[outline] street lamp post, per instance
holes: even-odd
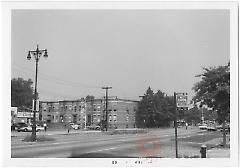
[[[37,44],[37,48],[36,51],[28,51],[28,54],[27,59],[30,60],[32,56],[35,58],[36,62],[36,66],[35,83],[34,100],[34,104],[33,117],[32,134],[31,139],[32,141],[36,141],[36,109],[37,93],[37,82],[38,66],[38,62],[40,58],[40,56],[42,56],[43,55],[46,59],[48,56],[47,49],[43,50],[39,50],[38,46]]]

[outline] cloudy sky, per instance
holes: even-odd
[[[40,96],[40,100],[51,100],[74,99],[84,97],[89,94],[97,97],[102,97],[106,92],[100,88],[103,86],[111,86],[114,88],[109,91],[110,96],[115,96],[136,100],[145,93],[149,85],[154,91],[160,90],[172,96],[174,91],[179,92],[188,92],[191,98],[194,94],[192,87],[199,79],[194,76],[202,72],[202,67],[225,65],[229,60],[229,11],[225,10],[12,10],[12,26],[11,30],[12,58],[11,77],[21,77],[25,79],[31,78],[34,82],[35,70],[35,60],[28,61],[26,57],[29,50],[35,50],[38,43],[40,49],[47,49],[50,56],[46,59],[41,56],[39,64],[38,89]]]

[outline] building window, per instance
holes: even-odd
[[[115,112],[118,110],[114,109],[114,113]]]
[[[115,114],[113,117],[114,122],[116,122],[117,118],[117,116]]]

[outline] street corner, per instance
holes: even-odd
[[[156,157],[160,157],[161,146],[160,143],[159,138],[155,135],[147,134],[143,134],[145,135],[140,135],[138,138],[137,143],[136,141],[137,145],[137,149],[141,157],[154,157],[152,156]]]

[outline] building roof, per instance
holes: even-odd
[[[85,101],[87,102],[91,102],[91,100],[86,101],[86,99],[78,99],[74,100],[67,100],[51,101],[39,101],[42,103],[53,103],[68,102],[81,102]],[[131,102],[137,103],[140,101],[134,100],[124,99],[120,99],[116,96],[110,96],[109,98],[108,96],[108,101],[110,102],[114,101]],[[105,97],[101,97],[103,98],[98,98],[93,100],[93,103],[98,101],[103,102],[101,101],[105,101]]]

